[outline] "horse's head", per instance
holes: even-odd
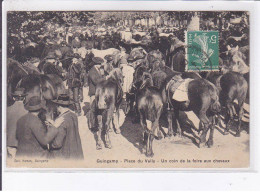
[[[134,48],[130,53],[128,60],[131,59],[129,60],[134,60],[143,59],[147,56],[147,52],[141,47],[136,47],[138,48]]]
[[[223,64],[222,71],[225,73],[229,71],[239,72],[240,73],[244,74],[248,72],[249,72],[249,68],[244,61],[246,60],[246,56],[240,51],[238,46],[234,48],[232,48],[229,46],[228,45],[227,57],[227,61],[229,62],[224,65]]]
[[[108,79],[112,79],[122,86],[124,81],[123,73],[122,72],[121,68],[115,68],[109,73],[108,78]]]
[[[149,63],[149,67],[151,71],[152,72],[162,69],[164,66],[165,68],[165,63],[162,59],[160,60],[161,59],[157,59],[151,63]]]
[[[152,50],[154,51],[150,51],[147,56],[147,58],[149,65],[155,61],[156,60],[162,60],[163,58],[163,54],[158,50]]]
[[[140,88],[139,87],[140,90],[146,87],[153,86],[153,82],[152,75],[150,73],[146,72],[144,72],[142,78],[142,80]]]
[[[133,75],[134,79],[133,84],[134,88],[139,88],[141,85],[143,81],[143,77],[144,73],[148,71],[148,68],[145,66],[141,65],[137,67],[134,73],[134,77]]]

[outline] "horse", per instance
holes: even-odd
[[[30,66],[25,66],[19,63],[18,61],[8,58],[7,63],[7,105],[10,106],[14,103],[14,101],[12,97],[12,94],[17,86],[18,82],[24,77],[30,74],[39,74],[39,71],[37,71],[33,68],[28,67]]]
[[[216,72],[209,72],[206,78],[210,81],[216,85],[219,91],[219,97],[220,103],[223,107],[227,109],[225,119],[226,127],[224,132],[224,136],[225,135],[229,134],[230,122],[234,119],[236,113],[238,116],[238,125],[235,137],[239,137],[240,135],[241,122],[244,112],[243,106],[247,96],[248,86],[248,84],[246,80],[243,76],[243,75],[237,72],[229,72],[225,74],[221,75],[223,74]],[[235,99],[238,102],[236,108],[233,109]],[[235,110],[235,114],[234,112],[233,110]]]
[[[173,70],[181,72],[185,72],[186,62],[185,55],[185,51],[184,47],[181,47],[177,49],[170,53],[169,54],[167,57],[168,60],[167,65],[168,66]]]
[[[98,126],[97,139],[96,148],[97,150],[102,149],[101,133],[103,128],[103,119],[105,119],[101,116],[105,113],[106,115],[106,119],[104,127],[105,135],[105,147],[111,149],[112,147],[109,135],[109,131],[111,124],[112,119],[115,126],[115,130],[118,135],[121,131],[119,125],[119,107],[121,103],[123,96],[122,83],[123,85],[123,75],[120,68],[114,68],[110,73],[107,79],[102,81],[97,85],[96,89],[95,98],[97,119],[98,121]]]
[[[45,63],[40,69],[40,71],[47,75],[48,74],[54,74],[58,76],[60,78],[64,80],[65,80],[65,77],[63,75],[63,68],[54,64],[50,63]]]
[[[142,77],[142,81],[141,82],[140,87],[137,88],[136,99],[136,104],[138,112],[140,116],[140,123],[144,132],[144,142],[146,145],[146,156],[149,157],[153,157],[154,153],[153,154],[152,143],[157,131],[159,130],[159,120],[162,113],[163,107],[163,102],[161,94],[159,90],[153,86],[152,76],[148,73],[144,73]],[[151,123],[152,121],[151,128],[147,127],[147,121],[148,119]]]
[[[200,144],[205,142],[210,148],[213,144],[213,138],[214,128],[212,123],[208,117],[213,117],[220,112],[220,105],[218,96],[218,92],[217,88],[213,84],[206,80],[200,77],[197,73],[189,72],[184,72],[184,73],[173,71],[166,73],[162,71],[153,74],[153,80],[154,80],[161,85],[157,86],[160,90],[162,95],[164,105],[167,107],[167,115],[169,126],[169,128],[167,136],[170,137],[177,134],[173,131],[173,120],[177,125],[177,133],[182,137],[182,131],[178,122],[179,118],[179,111],[193,111],[198,117],[203,125],[203,131],[200,137]],[[173,78],[182,81],[188,78],[192,78],[186,83],[187,91],[188,101],[177,101],[172,98],[173,95],[176,90],[172,89],[174,85],[169,84]],[[208,140],[206,143],[206,136],[209,129],[210,129],[210,135]]]
[[[230,47],[228,52],[227,53],[227,60],[225,60],[224,65],[222,67],[221,71],[224,73],[231,71],[237,72],[243,74],[245,74],[249,72],[249,67],[245,62],[246,58],[245,54],[244,54],[239,50],[238,46],[234,48],[232,48]]]

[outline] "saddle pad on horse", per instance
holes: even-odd
[[[189,82],[190,82],[194,79],[186,78],[188,79],[184,79],[184,80],[178,87],[175,91],[172,98],[173,99],[177,101],[186,101],[190,100],[188,98],[188,86]]]

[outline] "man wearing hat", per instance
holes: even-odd
[[[81,43],[77,34],[74,39],[74,41],[73,39],[71,44],[73,49],[74,48],[77,49],[81,47]]]
[[[90,107],[89,118],[89,128],[94,128],[96,123],[95,122],[95,117],[94,115],[95,107],[93,102],[95,98],[96,85],[101,81],[105,79],[105,75],[104,66],[101,64],[105,61],[102,58],[98,57],[94,57],[92,60],[94,66],[91,68],[88,74],[89,91],[90,103]]]
[[[83,159],[83,153],[81,141],[79,133],[78,124],[78,119],[76,114],[72,112],[69,108],[69,106],[75,103],[69,96],[68,94],[60,94],[57,99],[51,101],[55,104],[56,104],[59,115],[57,119],[62,118],[60,117],[64,118],[64,122],[58,127],[58,133],[51,145],[52,154],[54,158],[76,159]]]
[[[106,60],[106,63],[104,67],[105,72],[109,74],[115,67],[113,61],[113,56],[111,55],[107,55],[103,58]]]
[[[47,127],[44,126],[42,122],[38,116],[41,110],[45,108],[45,104],[39,96],[32,96],[24,106],[28,113],[21,117],[17,122],[17,126],[16,135],[18,142],[16,157],[23,157],[44,158],[48,158],[49,156],[48,146],[50,142],[52,142],[58,133],[58,129],[57,129],[64,120],[63,118],[56,119],[55,121],[49,121]]]
[[[15,157],[16,153],[17,146],[18,142],[16,136],[16,123],[21,117],[27,113],[27,112],[24,107],[24,103],[23,102],[26,95],[25,92],[24,88],[17,88],[12,95],[14,101],[15,101],[13,105],[8,107],[7,108],[7,130],[6,128],[7,136],[7,153],[8,157],[13,158]]]
[[[81,75],[84,70],[85,69],[82,69],[83,64],[81,64],[79,60],[80,56],[81,55],[75,54],[71,64],[68,70],[68,78],[67,82],[69,90],[69,94],[72,100],[73,99],[75,101],[75,105],[76,111],[80,117],[81,113],[81,109],[79,101],[80,101],[79,96],[80,98],[80,90],[82,86],[83,85],[81,80],[82,76],[83,75]]]

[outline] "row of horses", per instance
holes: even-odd
[[[179,123],[179,115],[180,111],[193,111],[200,121],[202,133],[199,138],[199,147],[203,142],[210,148],[213,144],[214,125],[221,119],[220,115],[224,112],[226,126],[224,134],[228,134],[230,127],[230,122],[234,120],[237,114],[238,124],[235,136],[239,138],[241,129],[241,122],[244,110],[243,105],[247,97],[248,83],[242,74],[231,71],[224,74],[217,72],[208,72],[206,75],[193,72],[183,72],[175,71],[164,65],[158,66],[157,60],[146,64],[141,64],[136,66],[132,86],[127,99],[127,105],[133,109],[140,119],[140,123],[144,132],[144,141],[146,145],[146,154],[149,158],[153,156],[152,144],[153,140],[160,132],[160,121],[162,114],[166,113],[168,122],[168,132],[166,136],[178,135],[182,136],[183,132]],[[107,109],[107,118],[104,128],[106,132],[105,145],[110,148],[111,144],[109,137],[109,129],[112,120],[119,119],[112,116],[115,112],[117,116],[122,98],[122,86],[125,77],[119,67],[112,71],[109,79],[100,83],[97,87],[96,99],[97,105],[97,109],[102,110]],[[188,97],[188,101],[177,101],[172,98],[174,91],[168,84],[174,79],[179,79],[181,80],[190,79],[187,86]],[[147,124],[147,121],[152,123],[150,129]],[[207,134],[210,129],[209,139],[206,140]],[[99,127],[99,134],[101,134],[102,124]],[[100,147],[100,137],[97,146]],[[177,130],[174,130],[174,126],[177,126]],[[236,99],[237,105],[233,104]],[[234,106],[236,111],[234,113]]]
[[[158,50],[149,49],[152,51],[145,52],[145,49],[137,47],[135,50],[132,47],[128,57],[139,55],[144,55],[143,63],[135,66],[135,70],[131,94],[135,94],[133,98],[127,98],[127,105],[135,104],[134,108],[140,117],[140,122],[145,133],[144,138],[146,145],[146,156],[153,156],[152,145],[153,139],[160,130],[160,117],[165,111],[167,114],[169,128],[167,136],[171,136],[177,134],[182,135],[182,131],[178,122],[179,118],[179,111],[193,111],[201,121],[202,129],[202,133],[200,137],[200,143],[206,143],[210,148],[213,144],[214,122],[215,118],[220,118],[221,109],[225,109],[226,134],[228,132],[230,123],[235,117],[233,101],[236,99],[238,103],[236,110],[238,117],[238,126],[236,136],[240,136],[240,131],[241,119],[243,115],[243,104],[246,98],[248,88],[248,84],[243,75],[232,71],[232,67],[226,74],[213,72],[205,74],[202,73],[186,72],[182,69],[185,65],[184,58],[184,51],[182,48],[168,51],[168,55]],[[27,95],[27,100],[30,96],[39,95],[47,101],[47,116],[53,117],[54,111],[50,100],[55,98],[64,91],[64,85],[63,80],[51,71],[44,74],[34,71],[30,72],[30,70],[23,67],[18,72],[11,68],[8,68],[8,88],[10,91],[8,96],[11,98],[11,91],[17,86],[26,88]],[[120,68],[115,68],[110,74],[108,79],[97,86],[96,101],[98,110],[108,110],[105,123],[106,139],[106,146],[111,148],[111,144],[108,131],[111,121],[118,122],[118,112],[122,99],[122,88],[126,77]],[[188,93],[189,101],[181,102],[172,99],[173,91],[168,84],[171,80],[176,78],[181,79],[192,79],[188,85]],[[233,67],[241,63],[240,59],[244,56],[242,52],[231,50],[233,51],[228,53],[230,63]],[[103,50],[91,49],[85,58],[86,66],[93,56],[106,53],[110,49]],[[120,51],[115,48],[111,50],[116,64],[122,59]],[[147,129],[147,120],[151,121],[152,125],[151,129]],[[168,49],[175,48],[173,42],[168,46],[163,45]],[[209,129],[211,134],[206,142],[206,136]],[[97,146],[100,146],[101,139],[99,135]],[[101,136],[102,125],[99,125],[99,133]],[[102,117],[98,116],[99,123],[102,123]],[[13,60],[10,60],[9,64],[17,63]],[[10,65],[10,67],[15,67],[20,64]],[[177,131],[173,129],[176,124]]]

